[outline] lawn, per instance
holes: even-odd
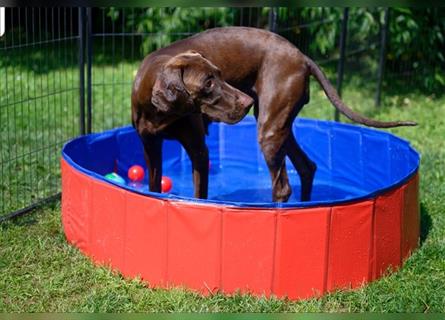
[[[295,302],[284,299],[254,297],[240,294],[229,296],[218,294],[207,297],[179,288],[169,290],[149,289],[142,281],[123,279],[119,274],[104,267],[97,267],[65,241],[60,219],[60,202],[52,203],[26,216],[0,225],[0,312],[24,311],[29,312],[145,312],[149,311],[170,312],[192,311],[199,312],[317,312],[369,311],[390,312],[445,312],[445,98],[421,94],[413,89],[411,93],[402,95],[385,95],[382,109],[373,108],[373,89],[369,88],[357,77],[351,77],[346,80],[343,97],[350,106],[376,119],[407,119],[419,121],[419,126],[414,128],[398,128],[389,130],[409,140],[422,155],[420,174],[420,189],[422,228],[422,238],[420,247],[400,270],[357,290],[335,292],[317,299]],[[33,184],[52,184],[51,192],[59,188],[59,150],[64,141],[77,134],[77,103],[76,66],[68,64],[51,70],[40,70],[37,64],[35,72],[29,72],[33,79],[29,87],[23,87],[23,82],[10,71],[5,76],[11,93],[13,88],[22,94],[23,101],[42,92],[68,90],[64,93],[23,102],[18,98],[14,112],[1,112],[1,123],[6,125],[1,127],[2,147],[2,197],[10,201],[2,206],[6,212],[23,193],[28,197],[40,197]],[[129,123],[129,90],[137,62],[118,62],[114,66],[103,65],[93,70],[93,128],[97,131]],[[312,81],[311,101],[300,116],[333,119],[333,110],[316,82]],[[54,153],[31,154],[37,143],[43,148],[53,148]],[[0,106],[13,103],[16,96],[0,96]],[[21,167],[9,160],[23,153],[31,153],[20,161]],[[39,171],[30,177],[26,174],[34,169],[37,161]],[[5,82],[0,81],[1,92],[5,92]],[[60,115],[64,115],[65,122],[58,123]],[[31,124],[30,119],[38,120]]]

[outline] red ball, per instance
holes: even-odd
[[[129,179],[134,182],[139,182],[143,180],[145,173],[143,167],[139,165],[134,165],[130,167],[127,174]]]
[[[171,179],[170,178],[166,176],[162,176],[161,185],[161,189],[163,193],[166,193],[171,191],[172,187],[173,184]]]

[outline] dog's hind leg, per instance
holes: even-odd
[[[258,140],[267,165],[270,173],[272,185],[272,201],[277,202],[286,202],[290,196],[292,191],[290,186],[285,163],[286,149],[286,141],[290,131],[290,128],[286,124],[284,117],[289,117],[287,112],[275,114],[275,117],[270,117],[270,114],[266,112],[262,112],[270,104],[265,104],[267,100],[259,98],[259,104],[260,102],[258,118]]]
[[[266,139],[267,140],[260,140],[260,145],[270,173],[272,185],[272,201],[277,202],[286,202],[289,198],[292,191],[290,186],[286,168],[285,159],[286,152],[283,145],[276,150],[275,148],[276,144],[272,143]]]
[[[304,71],[296,73],[293,71],[298,69],[302,66],[296,65],[292,68],[286,67],[277,62],[276,64],[264,69],[260,75],[256,85],[259,100],[258,117],[258,140],[270,172],[272,183],[272,197],[274,202],[286,202],[289,198],[292,192],[289,182],[285,164],[285,157],[293,140],[288,141],[292,133],[292,123],[302,105],[300,103],[307,100],[307,75]],[[300,168],[299,172],[306,172],[298,159],[298,150],[297,154],[290,152],[295,161]],[[304,199],[308,198],[307,191],[310,195],[310,183],[304,182],[305,190]]]
[[[301,183],[301,201],[310,201],[313,183],[314,178],[316,170],[316,165],[307,155],[298,144],[291,129],[286,142],[286,151],[288,156],[299,175]],[[295,117],[300,111],[304,105],[308,103],[310,99],[309,94],[309,77],[305,77],[305,89],[303,95],[298,102],[295,107]]]
[[[314,178],[316,170],[316,164],[312,161],[309,158],[306,154],[301,148],[297,142],[292,132],[291,131],[286,141],[286,148],[287,154],[293,165],[297,171],[299,175],[301,183],[301,201],[310,201],[313,183]]]
[[[293,103],[291,104],[287,97],[283,98],[277,95],[273,95],[270,100],[260,96],[259,101],[258,128],[258,140],[271,176],[272,186],[272,200],[275,202],[286,202],[289,198],[292,192],[287,173],[285,162],[285,157],[288,152],[287,150],[288,146],[287,141],[291,131],[292,122],[294,118],[293,113]]]

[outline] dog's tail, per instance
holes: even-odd
[[[338,110],[348,118],[353,121],[368,126],[380,128],[388,128],[402,126],[414,126],[418,124],[416,122],[408,121],[393,121],[387,122],[370,119],[363,116],[355,112],[343,103],[338,94],[332,85],[317,64],[313,61],[310,58],[306,57],[307,64],[309,68],[311,74],[315,77],[322,87],[326,95],[331,102],[335,107]]]

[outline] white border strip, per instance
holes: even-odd
[[[4,35],[5,31],[5,7],[0,7],[0,37]]]

